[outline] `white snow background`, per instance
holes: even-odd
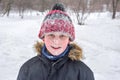
[[[120,29],[120,18],[119,18],[112,20],[111,18],[111,14],[108,12],[104,12],[106,13],[91,13],[90,15],[86,21],[86,25],[77,25],[77,23],[75,19],[75,16],[71,15],[70,15],[73,20],[73,21],[75,28],[76,34],[76,38],[74,42],[78,44],[83,50],[84,57],[83,61],[91,68],[94,73],[95,77],[95,80],[120,80],[119,76],[120,76]],[[17,13],[13,13],[8,17],[0,17],[0,80],[16,80],[18,73],[19,70],[22,64],[34,56],[36,56],[36,52],[34,50],[33,46],[38,39],[39,41],[38,35],[40,28],[41,23],[44,17],[45,16],[41,14],[43,13],[39,13],[39,15],[36,15],[36,13],[29,14],[25,14],[25,16],[22,20],[20,17],[19,18]]]

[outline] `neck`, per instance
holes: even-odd
[[[57,60],[62,57],[69,53],[70,49],[70,46],[68,45],[65,50],[64,52],[59,55],[55,56],[49,53],[47,49],[46,48],[45,43],[44,46],[42,48],[42,54],[47,58],[51,60]]]

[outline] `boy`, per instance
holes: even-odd
[[[43,42],[37,42],[37,44],[35,44],[36,51],[38,52],[38,55],[29,60],[25,63],[24,63],[19,72],[19,74],[17,80],[94,80],[93,72],[91,70],[88,66],[81,61],[80,60],[82,57],[82,50],[80,47],[73,43],[70,43],[75,40],[75,36],[74,25],[73,27],[72,21],[68,15],[69,14],[66,14],[64,7],[62,4],[55,4],[53,7],[53,8],[46,16],[41,27],[39,34],[39,38],[43,40]]]

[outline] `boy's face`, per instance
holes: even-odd
[[[47,49],[51,54],[55,56],[60,55],[63,51],[64,53],[64,51],[68,45],[70,41],[69,42],[69,37],[65,34],[58,32],[52,32],[54,33],[49,33],[44,36],[43,40],[45,44]]]

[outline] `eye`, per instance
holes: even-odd
[[[65,35],[60,35],[60,38],[64,38],[68,36]]]
[[[56,36],[53,34],[49,34],[48,36],[53,38],[54,37]]]

